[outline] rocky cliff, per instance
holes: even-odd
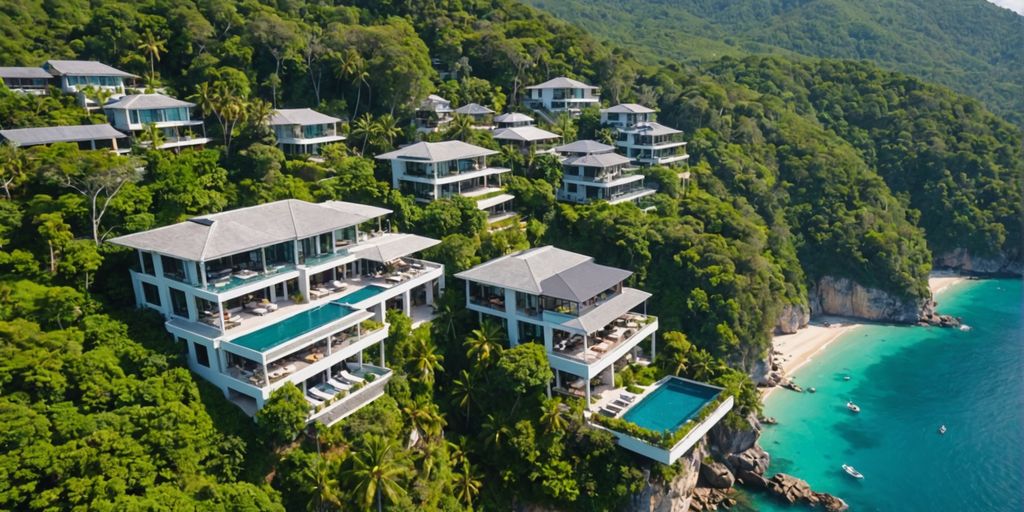
[[[785,304],[780,314],[775,329],[775,334],[793,334],[799,329],[805,327],[809,322],[811,312],[809,306],[805,304]]]
[[[965,249],[958,249],[934,257],[934,267],[939,268],[956,270],[967,273],[1001,275],[1024,275],[1024,264],[1019,259],[1006,255],[1001,255],[997,257],[979,257],[972,255]]]
[[[705,440],[696,445],[685,455],[676,462],[681,466],[680,472],[672,481],[667,483],[648,480],[646,487],[639,493],[634,495],[627,510],[629,512],[689,512],[694,489],[697,484],[701,461],[707,453]]]
[[[932,313],[932,301],[928,298],[915,299],[897,296],[878,289],[865,287],[849,279],[830,276],[824,276],[814,283],[809,292],[810,307],[813,314],[821,314],[851,317],[874,321],[883,321],[899,323],[915,323],[921,318]]]

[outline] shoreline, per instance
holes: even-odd
[[[869,323],[862,320],[835,316],[820,316],[795,333],[773,336],[771,360],[780,367],[787,379],[793,379],[796,372],[802,367],[813,360],[816,355],[826,349],[843,335],[859,327]],[[929,275],[929,287],[934,298],[967,280],[967,278],[953,273],[936,272]],[[781,385],[762,389],[762,401]]]

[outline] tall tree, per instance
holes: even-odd
[[[59,162],[46,166],[44,173],[50,180],[59,185],[73,190],[85,198],[89,208],[93,242],[98,245],[106,239],[110,231],[102,230],[102,221],[113,201],[126,184],[138,182],[143,177],[140,171],[142,164],[137,159],[113,154],[103,151],[79,151],[73,163]]]
[[[378,512],[382,512],[384,499],[394,502],[407,493],[403,484],[409,473],[408,463],[394,441],[376,434],[365,434],[356,445],[353,455],[349,458],[350,466],[343,475],[352,487],[352,491],[359,503],[368,508],[376,500]]]
[[[150,79],[155,82],[155,61],[159,61],[161,57],[161,52],[167,52],[166,41],[157,37],[151,29],[147,29],[139,43],[138,49],[148,55],[150,66]]]

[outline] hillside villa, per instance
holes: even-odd
[[[554,151],[562,158],[563,176],[562,185],[556,192],[559,200],[581,204],[593,201],[604,200],[614,204],[630,201],[636,202],[643,198],[654,194],[655,190],[644,186],[645,176],[638,173],[630,158],[617,154],[614,147],[591,140],[580,140],[564,145],[555,147]]]
[[[600,100],[597,87],[563,76],[552,79],[540,84],[527,87],[527,97],[524,103],[535,110],[544,110],[555,113],[565,112],[575,116],[579,114],[581,110],[589,106],[599,104]]]
[[[388,233],[382,221],[391,210],[334,200],[317,204],[290,199],[199,217],[168,226],[115,238],[110,242],[137,250],[130,274],[137,306],[158,311],[165,319],[165,328],[187,351],[188,366],[251,416],[263,406],[274,390],[290,382],[301,389],[309,405],[309,420],[331,425],[380,396],[392,374],[385,361],[386,310],[393,308],[405,312],[418,324],[432,317],[432,303],[444,289],[444,268],[439,264],[412,257],[439,241],[411,234]]]
[[[195,104],[160,94],[132,94],[103,105],[103,109],[110,123],[117,129],[138,139],[139,134],[146,130],[148,125],[154,125],[161,135],[160,143],[157,149],[171,149],[176,151],[188,147],[201,147],[210,141],[205,135],[205,128],[202,120],[192,120],[191,111]],[[150,145],[151,141],[145,141],[141,145]]]
[[[615,145],[623,155],[629,158],[637,165],[649,166],[654,165],[676,165],[686,162],[689,156],[686,152],[686,142],[682,140],[682,131],[659,124],[654,120],[655,110],[636,104],[620,104],[601,111],[601,124],[615,129],[616,135]]]
[[[345,137],[337,132],[337,124],[341,119],[326,115],[309,108],[298,109],[275,109],[268,123],[275,133],[278,147],[287,155],[317,157],[323,145],[344,141]]]
[[[16,147],[28,147],[58,143],[72,143],[77,145],[79,149],[86,150],[104,149],[120,154],[130,153],[130,148],[127,142],[127,136],[107,123],[92,125],[60,126],[0,130],[0,142],[7,142]]]

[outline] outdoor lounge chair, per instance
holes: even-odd
[[[320,399],[324,400],[328,400],[334,397],[332,394],[325,392],[314,386],[315,387],[311,387],[306,391],[310,394]]]
[[[619,399],[617,399],[612,402],[612,404],[618,407],[624,408],[629,407],[628,403]]]
[[[633,395],[627,393],[623,393],[620,395],[620,399],[628,403],[631,403],[635,401],[636,397]]]
[[[363,378],[356,376],[343,369],[337,374],[343,379],[350,382],[356,383],[360,383],[366,381]]]
[[[327,379],[327,383],[332,386],[342,391],[348,391],[353,387],[352,384],[341,381],[332,377]]]
[[[318,406],[323,403],[322,401],[315,398],[314,398],[307,393],[305,396],[305,398],[310,404],[314,406]]]
[[[342,291],[347,289],[347,284],[339,280],[335,280],[330,283],[330,289],[335,292]]]
[[[619,407],[611,404],[607,404],[604,408],[616,414],[620,413],[623,410]]]

